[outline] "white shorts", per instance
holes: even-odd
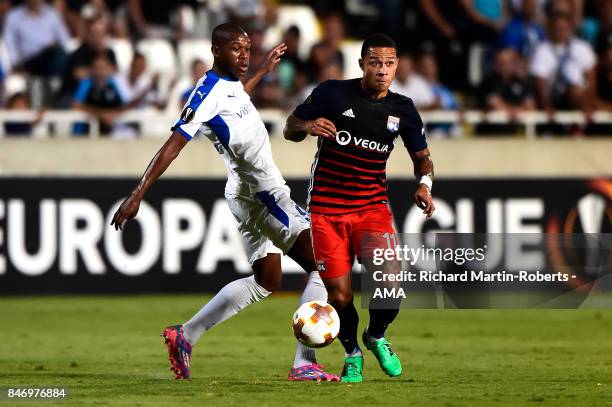
[[[232,213],[238,222],[248,260],[251,264],[271,253],[286,253],[293,245],[301,232],[310,228],[310,221],[307,213],[291,199],[289,187],[285,185],[281,187],[275,187],[270,190],[251,194],[242,194],[236,195],[226,194],[228,205]]]

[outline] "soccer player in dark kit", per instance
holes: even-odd
[[[309,135],[318,137],[318,147],[312,167],[308,204],[311,215],[311,229],[317,267],[328,291],[329,301],[337,310],[341,321],[339,337],[345,350],[345,361],[341,378],[342,382],[362,382],[363,356],[357,340],[358,316],[353,300],[350,273],[355,256],[360,257],[362,238],[370,234],[394,236],[393,218],[388,205],[386,174],[386,163],[397,137],[401,137],[412,159],[418,184],[414,199],[425,215],[431,218],[434,208],[431,192],[433,173],[433,165],[427,145],[423,123],[411,99],[389,91],[398,64],[397,49],[393,40],[384,34],[373,34],[363,42],[359,63],[363,73],[362,78],[347,80],[332,80],[321,83],[287,120],[284,135],[287,140],[302,141]],[[392,350],[385,336],[386,329],[399,313],[398,304],[390,309],[369,309],[370,321],[362,336],[365,347],[372,351],[384,372],[393,377],[401,375],[402,367],[398,357]]]

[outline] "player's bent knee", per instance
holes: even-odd
[[[258,275],[256,272],[255,277],[255,281],[262,287],[268,291],[272,292],[277,290],[280,288],[282,280],[282,276],[279,272],[278,275]]]
[[[328,300],[331,305],[335,307],[340,309],[345,308],[350,305],[353,301],[353,294],[350,292],[346,292],[338,290],[334,290],[329,292],[328,293]]]
[[[272,292],[280,288],[282,277],[280,254],[273,253],[275,254],[269,254],[265,257],[254,262],[253,267],[255,280],[260,286],[269,291]]]

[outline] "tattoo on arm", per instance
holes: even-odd
[[[306,138],[308,134],[305,127],[306,121],[299,119],[292,114],[289,117],[286,122],[286,125],[283,131],[285,139],[291,141],[298,142],[302,141]]]
[[[425,150],[418,153],[412,153],[411,155],[413,159],[414,167],[414,175],[418,181],[422,176],[427,176],[433,179],[434,175],[434,167],[432,159],[430,154],[428,150]]]

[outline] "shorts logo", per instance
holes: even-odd
[[[336,140],[338,144],[344,146],[344,145],[348,145],[351,141],[351,135],[348,131],[342,130],[336,133]]]
[[[317,262],[317,271],[326,271],[326,269],[324,261],[321,261]]]
[[[188,123],[194,118],[195,112],[191,107],[186,107],[181,114],[181,116],[180,116],[182,121]]]
[[[392,116],[388,116],[387,129],[388,130],[392,132],[397,132],[399,129],[399,124],[400,118],[398,117]]]

